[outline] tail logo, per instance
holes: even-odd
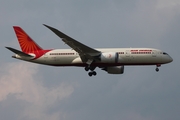
[[[26,31],[24,31],[19,27],[15,26],[12,28],[14,28],[16,35],[18,39],[18,41],[23,52],[28,53],[30,52],[42,50],[42,48],[29,37],[25,32]]]

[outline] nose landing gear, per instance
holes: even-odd
[[[157,73],[159,70],[158,66],[155,70],[156,70]]]
[[[159,70],[159,68],[157,68],[161,66],[162,65],[158,64],[156,65],[156,69],[155,69],[157,73]]]

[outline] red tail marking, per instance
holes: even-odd
[[[20,45],[22,51],[26,53],[32,52],[35,51],[43,50],[40,46],[29,37],[24,30],[17,26],[13,26],[15,32],[18,39],[18,41]]]

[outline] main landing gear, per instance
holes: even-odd
[[[87,74],[91,77],[92,75],[96,76],[98,74],[94,71],[92,71]]]
[[[157,73],[159,70],[158,66],[159,67],[162,65],[159,64],[157,66],[156,64],[156,69],[155,69]]]
[[[93,70],[97,67],[87,66],[85,67],[85,71],[87,71],[92,70],[87,74],[91,77],[92,75],[96,76],[98,74]]]

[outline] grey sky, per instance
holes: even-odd
[[[101,0],[97,1],[93,0],[89,1],[79,0],[50,0],[52,1],[33,0],[29,1],[25,0],[17,0],[12,2],[8,1],[0,0],[0,34],[1,38],[0,51],[1,56],[0,65],[0,115],[2,120],[37,120],[41,119],[48,120],[85,120],[110,120],[165,120],[179,120],[180,104],[180,77],[179,73],[180,69],[179,58],[180,32],[180,1],[178,0],[121,0]],[[54,27],[64,32],[70,36],[91,47],[98,47],[102,48],[107,47],[150,47],[163,50],[171,55],[174,60],[172,63],[160,67],[159,73],[155,73],[155,66],[125,67],[125,73],[122,75],[110,75],[103,71],[97,69],[98,76],[90,78],[83,68],[69,67],[52,67],[34,64],[16,60],[11,58],[12,53],[4,48],[4,46],[11,46],[20,49],[15,35],[12,26],[15,25],[21,26],[42,48],[69,48],[53,33],[41,24],[46,24]]]

